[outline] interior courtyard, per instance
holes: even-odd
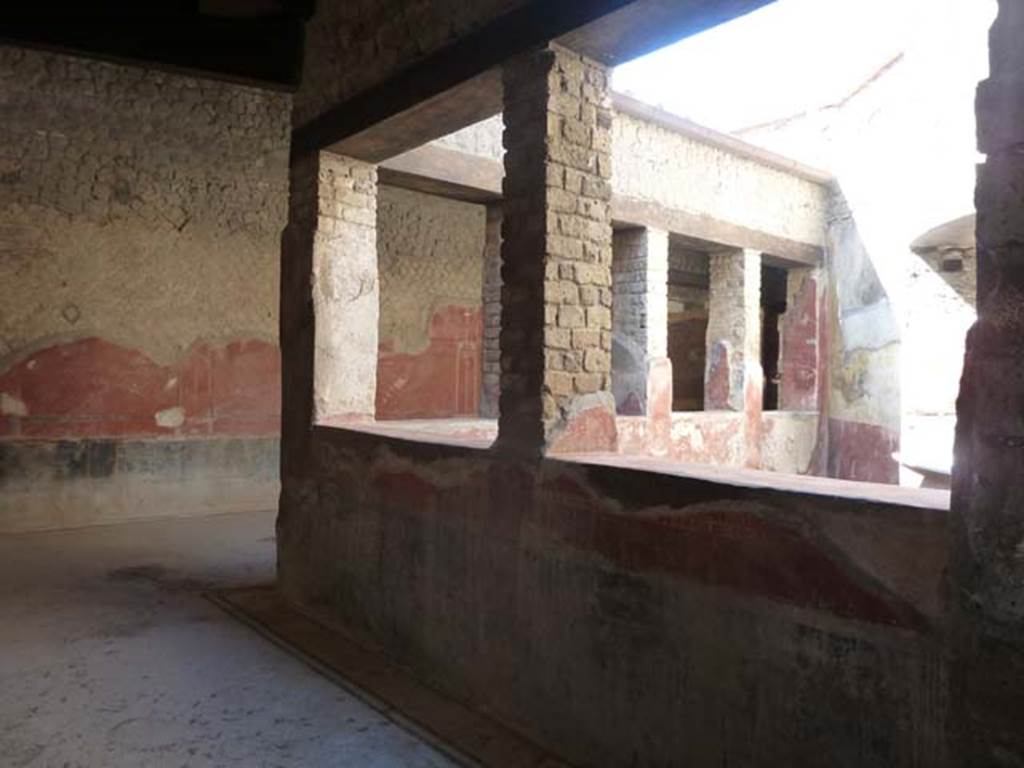
[[[831,12],[806,0],[207,0],[167,2],[147,8],[20,7],[0,22],[0,702],[0,766],[898,766],[968,768],[1024,766],[1024,46],[1024,5],[1017,0],[871,1],[858,34],[879,38],[825,95],[759,111],[756,70],[775,33],[811,41],[803,55],[869,48]],[[715,80],[684,63],[700,46],[736,67]],[[827,77],[797,74],[779,90],[799,94]]]

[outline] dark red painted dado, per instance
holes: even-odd
[[[140,352],[97,338],[86,338],[47,347],[23,358],[0,375],[0,392],[4,397],[4,417],[0,421],[0,436],[43,437],[87,437],[242,434],[251,435],[278,435],[280,428],[280,358],[277,346],[260,340],[233,341],[223,345],[195,343],[178,362],[162,366]]]
[[[828,418],[829,476],[841,479],[892,484],[899,484],[899,466],[893,454],[899,450],[899,435],[879,426]]]
[[[437,310],[430,320],[428,348],[417,354],[394,354],[387,340],[381,344],[378,366],[376,407],[378,419],[437,418],[477,415],[479,410],[482,358],[482,309],[448,305]]]

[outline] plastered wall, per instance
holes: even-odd
[[[380,351],[378,364],[377,417],[381,419],[402,418],[437,418],[478,414],[482,365],[482,276],[486,213],[485,207],[383,185],[378,198],[378,264],[380,279]]]
[[[269,440],[251,456],[237,454],[222,463],[224,471],[250,475],[265,493],[247,493],[247,502],[273,503],[275,439],[279,429],[279,358],[277,348],[278,243],[285,216],[289,96],[71,57],[9,48],[0,49],[0,282],[5,294],[0,306],[0,440],[2,444],[0,526],[17,516],[19,527],[51,527],[101,518],[188,511],[161,507],[159,498],[131,493],[150,477],[169,481],[199,439]],[[162,440],[143,463],[118,461],[119,451],[136,451],[138,441]],[[49,484],[83,488],[55,504]],[[208,497],[192,498],[190,510],[217,508],[213,487]],[[102,506],[93,494],[98,483],[108,487]],[[106,456],[92,464],[81,457]],[[205,467],[213,482],[217,468]]]
[[[613,113],[612,134],[613,194],[621,198],[658,204],[667,208],[709,218],[729,225],[796,242],[822,246],[825,235],[823,225],[829,194],[827,185],[775,167],[673,129],[655,121],[616,108]],[[439,146],[494,160],[502,159],[502,121],[499,115],[434,141]]]
[[[775,236],[805,243],[821,244],[823,239],[822,220],[827,201],[827,189],[820,184],[737,155],[618,110],[613,123],[613,188],[616,195],[659,203],[669,208],[705,216]]]
[[[898,466],[893,454],[898,451],[901,415],[900,330],[893,302],[862,239],[857,223],[842,193],[838,189],[833,197],[829,218],[829,250],[830,294],[828,384],[827,404],[830,475],[846,479],[893,483],[898,481]]]

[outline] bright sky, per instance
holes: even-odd
[[[779,0],[757,11],[618,67],[614,73],[613,88],[718,130],[729,131],[791,115],[841,99],[907,46],[919,31],[920,21],[936,13],[991,12],[987,0]]]

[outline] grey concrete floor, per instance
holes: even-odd
[[[51,533],[0,536],[0,767],[79,768],[244,766],[248,768],[308,766],[455,766],[449,759],[226,614],[200,595],[205,588],[270,582],[274,569],[273,512],[157,521]]]

